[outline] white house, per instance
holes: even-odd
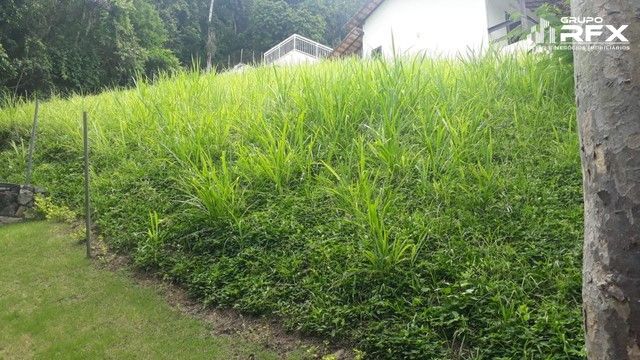
[[[509,46],[517,40],[507,36],[512,30],[523,27],[528,29],[537,23],[537,18],[533,11],[543,3],[559,4],[562,0],[378,0],[369,0],[347,24],[348,34],[340,45],[332,52],[331,57],[354,55],[360,55],[366,58],[377,56],[389,57],[411,55],[425,55],[433,57],[451,57],[473,53],[478,53],[493,43]]]
[[[332,53],[333,49],[312,40],[296,34],[294,34],[269,50],[264,55],[264,63],[276,65],[293,65],[316,62],[323,58],[327,57]]]

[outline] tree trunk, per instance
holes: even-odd
[[[603,17],[605,25],[621,26],[629,25],[623,35],[630,40],[631,50],[575,51],[575,75],[583,170],[585,226],[583,280],[583,309],[588,359],[607,360],[640,359],[640,0],[572,0],[572,16]],[[601,41],[610,35],[605,29]]]
[[[211,0],[210,3],[208,18],[207,29],[206,52],[207,61],[206,66],[206,71],[211,71],[212,67],[212,57],[215,50],[215,35],[213,29],[212,21],[213,15],[213,10],[214,0]]]

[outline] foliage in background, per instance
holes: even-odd
[[[230,59],[233,65],[240,61],[241,49],[244,53],[243,62],[251,62],[254,56],[258,61],[262,53],[292,34],[297,33],[334,47],[345,34],[344,25],[360,6],[364,5],[365,0],[216,0],[214,4],[214,24],[217,41],[216,63],[220,66],[226,66]],[[206,38],[206,19],[209,4],[209,0],[153,0],[169,33],[168,48],[178,55],[183,65],[189,66],[194,58],[203,63],[203,51]]]
[[[560,34],[562,26],[564,25],[561,20],[562,17],[571,15],[569,0],[565,0],[564,7],[554,7],[544,3],[537,11],[537,17],[543,18],[549,22],[551,28],[556,29],[556,34]],[[566,49],[562,50],[557,49],[552,52],[561,61],[573,63],[573,51]],[[546,43],[538,46],[552,46],[556,44]],[[549,37],[545,36],[545,38],[548,42]],[[550,30],[546,30],[545,33],[548,34]]]
[[[545,35],[543,41],[536,44],[536,51],[550,52],[558,61],[571,64],[573,63],[573,54],[572,50],[560,49],[553,49],[558,43],[560,38],[550,41],[550,31],[552,28],[556,30],[556,34],[560,34],[563,24],[561,19],[566,16],[570,16],[571,12],[570,0],[563,0],[556,3],[543,3],[535,11],[536,18],[546,20],[550,27],[547,29],[542,29],[540,24],[535,25],[535,31],[542,31]],[[508,36],[515,40],[516,39],[523,40],[532,35],[533,29],[525,29],[520,26],[511,31]],[[521,21],[523,14],[517,12],[512,15],[512,21]],[[540,39],[535,39],[535,41],[540,41]]]
[[[135,77],[145,76],[152,78],[161,72],[172,72],[181,66],[187,68],[203,64],[204,48],[207,30],[208,0],[99,0],[95,1],[73,0],[65,1],[41,0],[5,0],[0,8],[0,100],[31,95],[47,97],[53,94],[93,93],[108,87],[133,85]],[[273,0],[220,0],[215,2],[214,23],[218,50],[215,57],[218,66],[226,66],[229,61],[234,64],[240,61],[240,51],[244,53],[243,62],[259,60],[262,53],[293,33],[298,33],[324,43],[335,44],[343,34],[343,25],[363,0],[315,0],[295,1]]]
[[[164,50],[167,34],[154,5],[147,0],[90,1],[73,0],[64,2],[54,1],[30,0],[25,1],[9,0],[0,8],[0,40],[5,56],[0,53],[0,87],[4,87],[6,93],[19,95],[36,94],[46,97],[55,92],[65,94],[71,92],[94,92],[107,86],[132,84],[134,76],[141,74],[153,75],[157,72],[175,70],[179,64],[173,53]]]
[[[114,248],[134,254],[139,264],[186,286],[192,295],[211,305],[233,307],[249,313],[277,315],[289,328],[351,342],[370,358],[463,359],[584,358],[580,308],[582,215],[581,177],[571,71],[566,64],[545,55],[502,58],[491,54],[482,59],[325,62],[317,66],[254,69],[238,75],[181,73],[151,85],[141,80],[134,89],[43,103],[34,181],[67,206],[82,210],[81,112],[90,111],[93,179],[92,197],[98,226]],[[12,144],[23,144],[31,124],[32,102],[0,110],[0,134]],[[0,169],[0,179],[21,176],[20,160]],[[0,163],[9,163],[17,154],[12,146],[0,145]]]

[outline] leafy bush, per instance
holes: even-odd
[[[71,210],[67,207],[62,205],[56,205],[50,197],[36,196],[35,201],[35,210],[45,218],[45,219],[57,222],[71,223],[76,220],[76,214]]]
[[[115,249],[133,252],[141,267],[153,268],[189,289],[192,295],[211,305],[233,307],[249,313],[277,315],[289,328],[351,342],[370,358],[465,358],[488,359],[537,358],[571,359],[584,357],[580,311],[582,195],[571,70],[553,57],[535,56],[503,57],[492,53],[483,58],[445,61],[410,59],[393,62],[351,60],[288,68],[260,68],[237,74],[180,73],[151,85],[139,80],[136,89],[44,102],[34,180],[75,210],[82,207],[81,111],[89,110],[91,123],[93,198],[98,226]],[[0,111],[0,133],[27,133],[33,108],[27,103]],[[0,178],[24,172],[16,167],[0,169]],[[2,159],[15,158],[11,147],[0,153]]]

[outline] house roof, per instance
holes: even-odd
[[[364,32],[361,27],[355,25],[339,45],[333,51],[329,56],[333,58],[342,56],[346,56],[356,54],[362,47],[363,38]]]
[[[361,27],[369,16],[386,0],[370,0],[365,3],[355,15],[347,22],[345,26],[347,29],[351,29],[354,27]]]
[[[351,19],[345,24],[345,28],[349,30],[348,34],[339,46],[337,46],[330,56],[333,57],[346,56],[351,55],[360,50],[364,33],[361,28],[365,22],[369,17],[385,0],[370,0],[365,3]],[[525,0],[525,3],[528,9],[535,10],[545,3],[564,8],[564,0]]]

